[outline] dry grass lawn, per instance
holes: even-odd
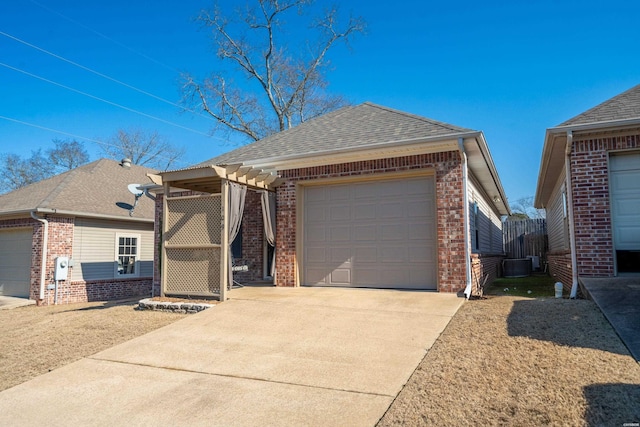
[[[113,346],[183,318],[186,315],[162,312],[133,310],[138,302],[114,302],[108,303],[94,302],[94,303],[62,305],[43,307],[30,306],[0,311],[0,390],[4,390],[59,367]]]
[[[626,423],[640,423],[640,366],[631,356],[603,315],[591,301],[547,298],[528,298],[520,296],[490,296],[485,299],[468,301],[463,305],[423,360],[378,426],[508,425],[525,426],[553,425],[558,426],[622,426]]]

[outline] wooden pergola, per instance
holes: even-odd
[[[240,164],[222,166],[210,165],[165,172],[150,177],[154,184],[162,186],[164,195],[163,202],[161,249],[161,296],[169,295],[195,297],[217,297],[222,301],[226,301],[230,274],[230,243],[229,239],[231,186],[235,183],[257,190],[273,191],[284,181],[275,173]],[[190,191],[189,195],[171,195],[181,191]]]

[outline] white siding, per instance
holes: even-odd
[[[470,216],[469,214],[472,253],[492,253],[494,254],[503,252],[502,228],[502,223],[499,214],[495,212],[487,196],[479,190],[477,185],[470,180],[468,184],[468,198]],[[477,205],[477,210],[473,207]]]
[[[116,277],[116,236],[130,234],[140,236],[138,260],[139,273],[138,277],[151,277],[153,273],[154,232],[152,223],[142,223],[122,221],[115,221],[81,218],[76,218],[74,232],[72,280],[88,280],[111,279]]]
[[[563,171],[559,177],[550,199],[549,204],[546,208],[547,229],[549,241],[549,251],[561,251],[569,249],[568,227],[568,221],[565,214],[566,212],[565,202],[566,204],[564,183],[565,181],[565,171]]]

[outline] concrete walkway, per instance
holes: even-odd
[[[614,278],[580,278],[589,298],[593,300],[611,324],[636,361],[640,362],[640,277],[616,277]]]
[[[24,298],[13,297],[7,296],[0,296],[0,310],[7,309],[11,309],[31,305],[35,305],[37,301]]]
[[[277,426],[373,426],[385,412],[414,370],[464,301],[454,295],[423,292],[326,288],[300,288],[247,287],[232,291],[232,300],[128,342],[66,366],[0,393],[0,420],[12,425],[85,426],[135,425],[140,426],[176,425]]]

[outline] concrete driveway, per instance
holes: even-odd
[[[296,288],[246,287],[232,291],[230,301],[44,375],[0,393],[0,424],[66,426],[159,425],[372,426],[380,419],[424,356],[464,301],[454,295],[425,292],[328,288]]]

